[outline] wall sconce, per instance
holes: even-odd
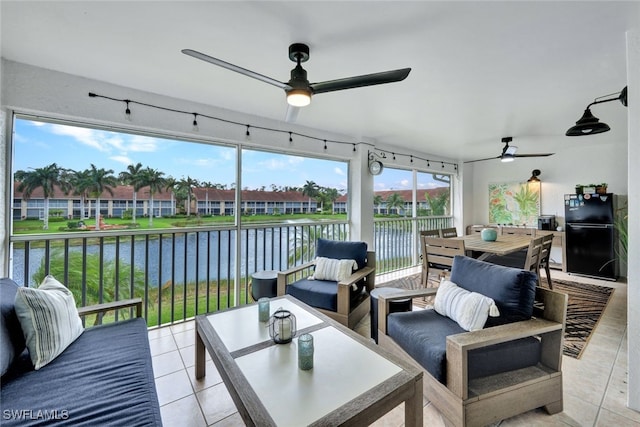
[[[596,104],[618,100],[626,107],[628,105],[627,90],[626,85],[620,92],[596,98],[592,103],[588,105],[582,117],[578,120],[574,126],[567,130],[566,136],[579,136],[596,134],[605,132],[610,130],[610,127],[605,123],[598,121],[600,120],[591,114],[590,107]],[[600,98],[612,97],[605,99]]]
[[[532,172],[532,176],[529,178],[527,182],[530,183],[537,183],[541,182],[539,178],[538,177],[541,173],[541,171],[537,169],[534,169]]]

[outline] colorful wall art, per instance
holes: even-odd
[[[489,183],[489,223],[496,224],[537,226],[537,222],[540,211],[540,182],[535,183],[521,182],[513,182],[509,183]]]

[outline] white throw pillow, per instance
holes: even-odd
[[[479,330],[483,328],[489,315],[493,317],[499,316],[498,310],[495,304],[494,300],[481,294],[463,289],[452,282],[443,278],[436,293],[434,304],[434,309],[440,314],[448,317],[457,322],[459,326],[468,331]]]
[[[48,275],[37,289],[21,287],[17,291],[15,299],[15,310],[25,337],[26,345],[29,351],[31,360],[36,370],[40,369],[53,360],[81,335],[84,329],[76,307],[72,292],[53,277]]]
[[[323,257],[316,257],[315,264],[315,270],[313,276],[310,278],[317,280],[321,280],[342,281],[349,277],[357,267],[356,261],[351,259],[335,259]]]

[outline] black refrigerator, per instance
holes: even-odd
[[[615,208],[613,193],[605,194],[565,194],[565,226],[566,266],[567,272],[582,275],[612,280],[616,280],[616,256],[614,246],[616,241],[614,223]]]

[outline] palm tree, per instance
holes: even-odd
[[[425,198],[428,204],[431,211],[431,216],[440,216],[444,215],[449,202],[449,191],[442,191],[433,196],[432,197],[429,193],[425,192]]]
[[[384,201],[383,197],[382,196],[378,194],[379,195],[375,195],[373,199],[374,206],[376,207],[378,215],[380,212],[381,206]]]
[[[35,189],[38,188],[43,188],[44,204],[44,220],[43,229],[48,230],[49,208],[49,199],[54,194],[55,186],[60,186],[62,169],[54,163],[42,168],[35,168],[32,172],[24,171],[17,171],[15,174],[15,179],[20,182],[17,189],[22,192],[25,200],[28,200]]]
[[[333,188],[325,188],[324,192],[327,200],[331,202],[332,206],[332,212],[333,210],[333,204],[334,206],[336,200],[340,197],[340,195],[337,189]]]
[[[143,186],[144,182],[142,181],[143,175],[143,165],[139,162],[135,165],[131,164],[127,166],[127,170],[119,173],[119,178],[123,184],[127,185],[131,185],[133,188],[133,210],[132,219],[133,223],[136,223],[137,199],[137,193]]]
[[[154,202],[153,197],[155,193],[161,192],[167,185],[167,180],[163,177],[164,173],[152,168],[148,167],[143,172],[143,179],[145,186],[149,187],[150,200],[149,204],[150,208],[149,221],[149,227],[153,227],[153,208]]]
[[[96,199],[95,230],[100,230],[100,197],[103,192],[106,191],[113,196],[113,187],[117,186],[118,182],[116,177],[112,175],[114,171],[111,169],[98,168],[93,164],[91,164],[91,168],[86,171],[87,175],[87,185],[86,189],[91,197]]]
[[[71,192],[75,195],[80,196],[80,214],[81,220],[89,215],[85,215],[86,203],[88,196],[88,186],[90,185],[89,170],[81,171],[65,170],[62,174],[63,183],[62,187],[66,195]]]
[[[175,216],[176,212],[175,207],[175,190],[177,183],[177,182],[172,176],[168,176],[170,177],[165,178],[165,187],[164,189],[170,192],[171,198],[171,204],[172,216]]]
[[[404,199],[397,193],[391,193],[393,194],[389,195],[386,201],[387,205],[387,209],[390,211],[395,208],[396,212],[399,216],[400,210],[400,209],[404,208]]]
[[[187,198],[187,217],[190,217],[191,209],[191,198],[194,194],[193,189],[198,186],[198,181],[194,179],[187,175],[187,179],[183,178],[177,183],[178,189],[184,191]]]
[[[317,196],[319,187],[315,182],[307,180],[305,184],[302,189],[302,194],[307,196],[309,197],[308,208],[308,213],[312,212],[311,211],[311,199],[316,197]]]

